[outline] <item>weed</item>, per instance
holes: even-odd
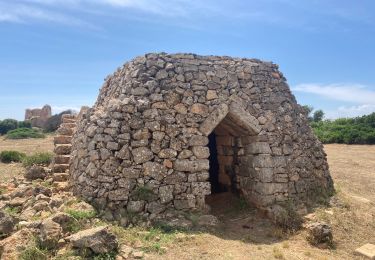
[[[42,152],[44,153],[37,153],[30,156],[26,156],[23,160],[23,165],[24,167],[28,167],[34,165],[48,166],[51,163],[53,155],[52,154],[47,152]]]
[[[197,227],[198,226],[198,222],[200,215],[201,214],[191,213],[184,213],[185,218],[191,221],[193,226],[193,227]]]
[[[160,230],[164,233],[174,233],[178,231],[186,231],[186,228],[172,226],[165,222],[158,222],[156,223],[155,223],[154,227]]]
[[[285,259],[284,255],[283,254],[280,250],[279,248],[275,247],[273,249],[273,254],[274,258],[279,259]]]
[[[281,239],[285,237],[286,236],[285,229],[277,227],[276,227],[274,228],[273,228],[271,232],[270,237],[275,237],[273,238]]]
[[[143,251],[148,252],[152,252],[160,254],[165,254],[165,246],[175,241],[176,236],[177,232],[173,231],[164,232],[164,230],[157,227],[153,227],[148,229],[139,227],[125,228],[115,225],[111,225],[111,230],[119,239],[121,241],[132,244],[132,245],[136,244],[140,244]]]
[[[282,244],[282,247],[285,248],[285,249],[290,247],[288,242],[286,241],[285,240]]]
[[[0,187],[0,195],[1,195],[5,193],[6,193],[7,189],[3,187]]]
[[[71,209],[67,209],[65,212],[77,220],[87,219],[91,219],[97,216],[97,212],[92,210],[90,211],[75,210]]]
[[[308,257],[311,257],[312,256],[311,252],[307,251],[303,253],[305,254],[304,255]]]
[[[67,230],[72,233],[76,233],[78,232],[84,228],[84,224],[77,220],[75,221],[70,222],[67,226]]]
[[[116,258],[117,252],[113,251],[112,252],[99,254],[92,257],[94,258],[91,259],[96,260],[115,260]]]
[[[77,204],[82,201],[78,198],[73,198],[75,199],[71,199],[65,202],[64,204],[69,207],[70,206],[75,205],[73,204]]]
[[[20,162],[25,158],[26,154],[16,151],[2,151],[0,154],[0,161],[4,163],[19,162]]]
[[[8,214],[12,216],[18,216],[21,211],[20,207],[11,207],[9,206],[5,208],[4,211]]]
[[[24,260],[48,260],[47,251],[41,249],[34,245],[35,246],[29,246],[22,251],[20,255],[19,259]]]
[[[281,227],[286,230],[293,230],[291,231],[297,230],[302,226],[303,220],[301,216],[297,212],[293,202],[291,201],[285,201],[287,202],[280,203],[279,206],[281,206],[280,210],[276,212],[275,217],[277,224]]]
[[[245,198],[241,197],[237,200],[236,199],[234,206],[235,210],[239,211],[243,211],[249,208],[249,205]]]
[[[72,250],[67,250],[65,253],[61,254],[60,254],[57,256],[51,259],[56,260],[64,260],[68,259],[81,260],[82,258],[76,255],[76,252]]]
[[[153,191],[148,187],[146,186],[139,186],[135,191],[134,195],[136,199],[141,200],[145,200],[147,201],[151,199],[154,195]]]

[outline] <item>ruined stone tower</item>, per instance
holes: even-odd
[[[286,201],[306,201],[319,193],[332,192],[333,186],[322,145],[313,134],[302,107],[298,105],[277,65],[259,60],[187,54],[176,54],[172,55],[161,53],[142,56],[127,63],[106,79],[96,103],[79,121],[73,139],[70,172],[74,193],[102,209],[129,211],[139,213],[151,218],[171,210],[189,210],[205,208],[205,198],[212,193],[223,191],[234,192],[263,210]]]

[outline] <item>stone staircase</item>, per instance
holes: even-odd
[[[68,189],[69,169],[70,158],[71,150],[72,145],[71,144],[72,137],[74,133],[76,125],[77,119],[77,115],[66,114],[62,116],[62,123],[57,131],[58,135],[54,137],[54,146],[55,144],[54,152],[55,154],[52,168],[54,184],[55,188],[60,190],[64,190]]]

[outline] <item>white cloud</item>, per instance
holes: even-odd
[[[0,22],[21,22],[21,21],[18,16],[15,15],[10,13],[2,13],[0,9]]]
[[[350,105],[342,105],[334,109],[328,110],[324,109],[325,115],[326,118],[331,119],[346,117],[354,117],[372,113],[375,112],[375,90],[370,89],[370,87],[364,85],[358,84],[338,84],[340,83],[332,84],[317,84],[312,83],[308,84],[300,84],[292,88],[293,91],[305,93],[313,94],[332,100],[344,102]]]
[[[364,85],[358,84],[343,84],[337,83],[339,84],[326,84],[328,85],[320,84],[299,84],[292,88],[293,91],[314,94],[334,100],[342,101],[360,104],[375,104],[375,91]]]
[[[73,110],[74,112],[78,112],[80,111],[80,107],[74,106],[52,106],[52,112],[53,114],[57,114],[67,110]]]
[[[76,26],[94,29],[98,28],[89,23],[80,19],[58,12],[51,11],[40,7],[23,4],[4,4],[0,3],[0,22],[11,22],[26,23],[31,20],[34,20],[48,22],[52,22],[72,26]]]
[[[331,119],[347,117],[355,117],[369,114],[375,112],[375,105],[373,104],[363,104],[365,105],[351,106],[341,106],[338,108],[339,109],[326,111],[326,118]]]

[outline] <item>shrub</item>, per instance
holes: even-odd
[[[19,162],[20,162],[24,159],[26,155],[23,153],[16,151],[2,151],[0,154],[0,161],[4,163]]]
[[[0,135],[4,135],[5,134],[9,131],[17,128],[18,127],[18,123],[17,120],[11,119],[6,119],[2,121],[0,121]]]
[[[26,156],[23,160],[23,165],[24,167],[28,167],[34,165],[48,166],[51,163],[53,155],[50,153],[45,152],[43,153],[37,153],[33,155],[29,156]]]
[[[37,130],[28,128],[19,128],[9,131],[7,134],[7,138],[10,139],[18,139],[35,138],[44,138],[45,136],[45,135]]]
[[[32,126],[30,121],[19,121],[18,124],[18,128],[32,128]]]
[[[316,136],[318,137],[321,142],[326,143],[334,143],[357,144],[375,144],[375,113],[372,114],[354,118],[341,118],[334,120],[327,120],[316,122],[310,122]]]
[[[46,260],[48,259],[47,254],[46,252],[42,250],[35,246],[30,246],[24,249],[21,253],[19,259],[24,260]]]

